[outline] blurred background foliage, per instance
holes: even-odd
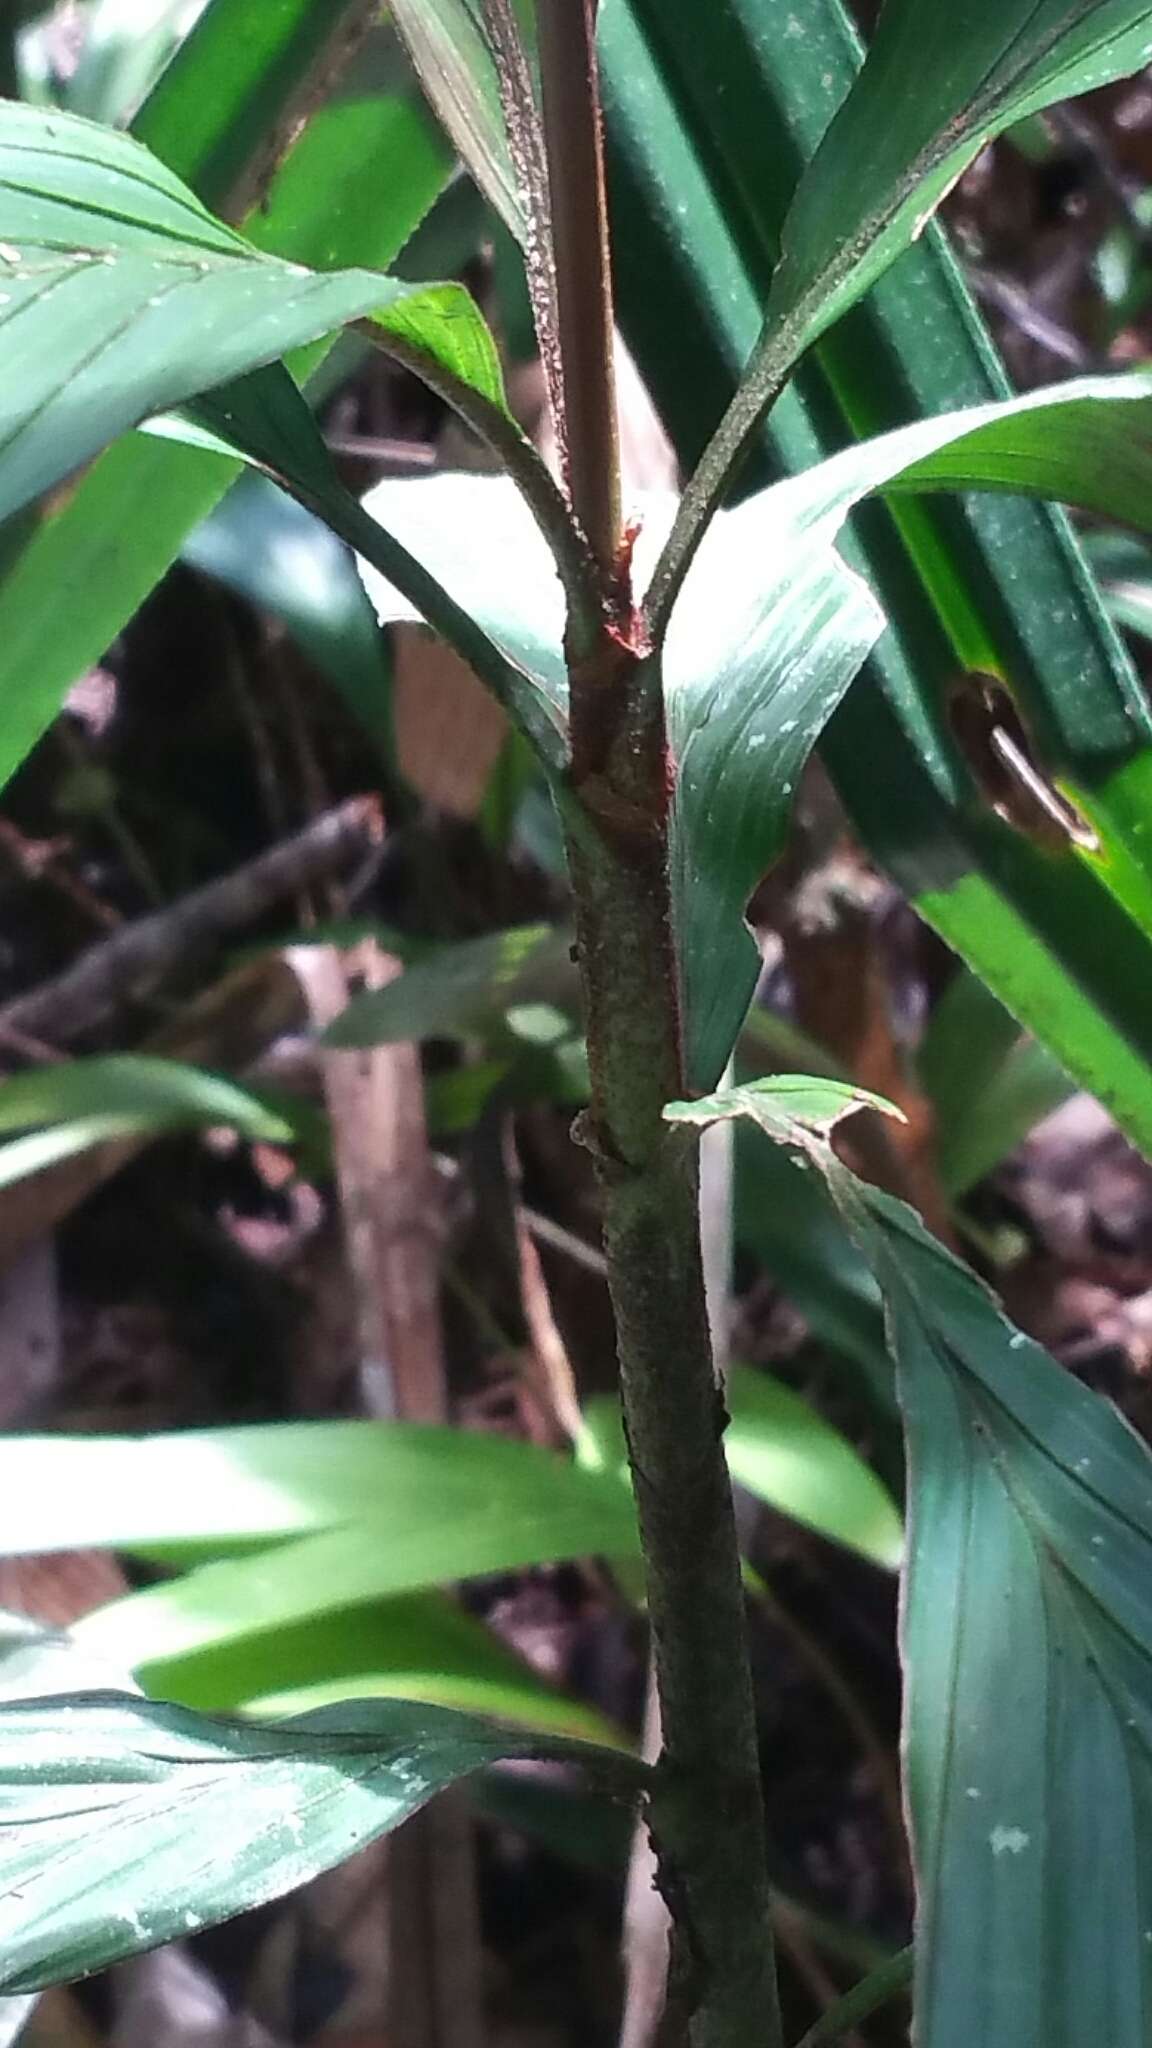
[[[0,678],[7,695],[0,876],[0,1605],[55,1627],[157,1696],[206,1707],[282,1713],[361,1693],[415,1697],[630,1746],[643,1741],[646,1679],[634,1523],[622,1473],[610,1323],[589,1168],[567,1133],[587,1087],[561,848],[527,749],[458,661],[412,625],[381,634],[348,552],[264,481],[150,435],[130,436],[42,507],[0,528]],[[851,544],[900,612],[868,693],[851,695],[799,794],[792,844],[751,905],[764,970],[737,1059],[745,1078],[791,1067],[847,1077],[900,1103],[904,1126],[861,1125],[856,1162],[978,1265],[1020,1323],[1148,1434],[1152,1349],[1152,1183],[1147,960],[1152,918],[1133,844],[1148,767],[1107,740],[1123,690],[1143,691],[1152,637],[1152,553],[1129,534],[1082,523],[1091,583],[1074,620],[1049,596],[1071,546],[1062,516],[967,501],[932,510],[858,513]],[[896,1781],[895,1582],[903,1475],[877,1289],[823,1195],[793,1160],[744,1136],[709,1153],[704,1197],[717,1331],[732,1362],[730,1460],[740,1494],[791,2033],[907,1936],[908,1883]],[[26,2025],[30,2044],[208,2040],[557,2048],[616,2040],[624,1980],[618,1925],[633,1849],[626,1817],[605,1799],[576,1797],[565,1766],[504,1766],[444,1804],[446,1816],[275,1908],[43,2001]],[[212,206],[278,254],[468,283],[498,335],[513,410],[546,445],[542,381],[497,147],[482,191],[461,172],[377,9],[262,0],[24,0],[0,24],[3,91],[132,128]],[[639,0],[605,12],[605,62],[617,241],[623,446],[629,492],[667,490],[698,451],[750,343],[789,185],[854,61],[847,28],[797,58],[788,93],[677,11]],[[1143,76],[1028,122],[984,152],[948,201],[951,248],[1017,389],[1147,357],[1152,326],[1152,89]],[[758,450],[760,480],[859,434],[988,394],[1001,374],[934,235],[821,348]],[[326,441],[351,488],[485,462],[429,392],[348,336],[301,368]],[[1023,790],[992,783],[976,727],[949,712],[956,672],[986,667],[1035,777],[1088,817],[1114,854],[1107,867],[1046,846]],[[783,153],[754,195],[737,181],[741,133],[770,109]],[[632,2024],[646,1928],[642,1874],[631,1895]],[[430,2011],[428,1984],[453,1956],[452,2018]],[[707,100],[723,65],[734,95],[720,121]],[[898,2006],[859,2038],[903,2039]],[[672,176],[690,228],[660,209]]]

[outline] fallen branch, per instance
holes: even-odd
[[[323,814],[298,833],[225,876],[185,896],[164,909],[121,927],[85,952],[66,971],[0,1007],[0,1044],[32,1039],[55,1045],[76,1042],[119,1009],[149,992],[176,968],[189,965],[225,936],[258,921],[280,901],[299,894],[364,859],[382,840],[382,817],[377,798],[360,795]]]

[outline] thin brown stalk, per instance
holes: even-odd
[[[538,26],[541,79],[550,190],[564,412],[567,426],[568,474],[572,507],[608,585],[614,583],[620,537],[620,492],[613,359],[614,326],[609,264],[606,189],[595,43],[594,0],[538,0]]]
[[[347,1271],[359,1337],[365,1406],[407,1422],[445,1423],[450,1415],[439,1306],[440,1252],[435,1176],[428,1148],[419,1048],[407,1043],[321,1054],[345,1237]],[[481,1963],[473,1824],[466,1798],[457,1788],[418,1814],[389,1841],[385,1870],[390,1934],[385,2035],[408,2048],[481,2048],[483,2037]],[[343,961],[333,948],[301,948],[290,957],[306,988],[315,1023],[325,1025],[348,1001],[349,971],[367,987],[382,987],[400,971],[399,963],[369,942]]]

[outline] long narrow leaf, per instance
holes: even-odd
[[[926,1232],[913,1211],[848,1174],[818,1130],[791,1117],[789,1097],[765,1082],[667,1112],[677,1124],[747,1115],[819,1170],[883,1289],[909,1439],[909,1564],[901,1635],[906,1672],[905,1747],[917,1877],[916,2028],[922,2047],[1077,2048],[1100,2039],[1114,2048],[1144,2048],[1152,2009],[1152,1893],[1148,1879],[1152,1827],[1152,1456],[1109,1404],[1088,1391],[1005,1319],[980,1283]],[[845,1109],[823,1086],[825,1133]]]
[[[726,1376],[725,1399],[729,1417],[724,1446],[733,1480],[768,1506],[886,1569],[898,1564],[903,1548],[900,1516],[886,1487],[850,1443],[803,1399],[772,1376],[737,1364]],[[582,1460],[594,1470],[613,1469],[626,1476],[627,1456],[619,1403],[611,1397],[596,1397],[586,1410]]]
[[[103,454],[67,499],[43,510],[0,576],[0,780],[7,777],[58,710],[69,684],[100,656],[175,556],[186,532],[218,499],[236,472],[234,462],[217,462],[178,448],[130,439]],[[223,205],[261,151],[265,131],[327,48],[346,28],[350,9],[333,10],[330,0],[291,0],[271,10],[264,0],[214,0],[142,109],[137,132],[209,205]],[[360,263],[383,268],[393,259],[448,175],[447,153],[409,97],[401,91],[333,105],[313,117],[287,158],[252,229],[257,240],[285,257],[326,267]],[[346,193],[338,208],[329,203],[336,188]]]
[[[9,516],[137,421],[249,372],[369,311],[406,352],[413,348],[490,397],[491,344],[466,295],[453,286],[421,290],[362,271],[322,276],[264,255],[211,217],[176,178],[132,140],[75,119],[10,104],[0,116],[0,218],[5,236],[0,267],[0,318],[10,365],[0,417],[0,516]]]
[[[542,1755],[590,1762],[621,1785],[640,1789],[643,1769],[612,1753],[559,1739],[533,1741],[466,1715],[403,1702],[360,1702],[322,1710],[273,1726],[235,1724],[111,1692],[0,1705],[0,1988],[15,1993],[78,1977],[282,1895],[398,1825],[442,1788],[503,1757]]]
[[[981,0],[952,21],[937,46],[938,60],[925,75],[923,54],[936,14],[930,0],[888,0],[866,64],[802,180],[782,232],[782,254],[769,295],[763,335],[724,420],[689,487],[653,589],[654,613],[663,619],[707,522],[765,409],[805,350],[888,268],[899,251],[915,239],[947,190],[982,145],[1015,121],[1067,95],[1134,72],[1152,52],[1152,8],[1143,0]]]
[[[1152,54],[1152,10],[1145,0],[975,0],[932,41],[933,62],[924,64],[926,41],[940,25],[934,0],[886,0],[864,67],[800,184],[783,231],[783,256],[767,309],[768,327],[796,323],[795,354],[859,297],[921,229],[941,198],[980,149],[1006,128],[1058,100],[1092,90],[1140,69]]]
[[[963,414],[943,415],[861,445],[757,496],[714,523],[672,618],[664,656],[669,735],[678,770],[672,816],[672,878],[690,1077],[699,1088],[713,1086],[729,1057],[755,984],[759,960],[742,920],[750,892],[781,849],[793,790],[806,757],[877,638],[881,619],[873,601],[833,548],[841,526],[860,499],[915,478],[920,489],[940,483],[997,484],[1010,466],[1015,489],[1107,490],[1107,470],[1114,466],[1117,493],[1131,511],[1152,516],[1152,465],[1139,453],[1131,483],[1121,462],[1083,467],[1082,406],[1103,423],[1111,413],[1116,449],[1135,440],[1130,422],[1145,419],[1152,383],[1140,376],[1067,387]],[[1062,462],[1065,420],[1071,424],[1072,460]]]
[[[894,621],[870,662],[868,681],[851,692],[825,735],[824,751],[859,830],[920,909],[1078,1079],[1103,1097],[1137,1143],[1152,1149],[1152,1117],[1146,1080],[1148,950],[1140,928],[1109,899],[1125,869],[1118,855],[1090,875],[1075,859],[1036,854],[988,813],[940,713],[950,670],[984,666],[1009,677],[1051,768],[1091,795],[1092,817],[1111,854],[1125,834],[1135,848],[1148,801],[1128,786],[1150,757],[1148,707],[1085,574],[1065,520],[1050,508],[971,497],[966,501],[901,509],[898,529],[879,507],[841,544],[851,565],[864,567]],[[687,468],[698,458],[754,341],[791,191],[859,64],[859,46],[838,0],[817,0],[796,37],[790,13],[743,0],[690,19],[651,0],[613,0],[600,19],[614,180],[620,315]],[[854,434],[874,433],[917,414],[1004,396],[1004,375],[940,236],[932,227],[861,306],[827,335],[774,409],[759,446],[761,468],[804,469]],[[691,352],[693,377],[679,374],[680,345]]]
[[[140,1438],[0,1437],[0,1553],[14,1554],[96,1545],[190,1555],[232,1550],[351,1523],[373,1522],[377,1537],[363,1545],[365,1571],[417,1585],[464,1575],[468,1540],[452,1525],[475,1524],[498,1546],[512,1526],[546,1518],[549,1505],[570,1522],[585,1521],[576,1543],[595,1550],[605,1538],[632,1544],[628,1499],[536,1448],[471,1431],[349,1421],[267,1425]],[[430,1543],[438,1555],[425,1577],[422,1554]],[[440,1569],[444,1545],[460,1553]],[[402,1540],[405,1555],[378,1555]]]
[[[216,1652],[149,1668],[151,1695],[213,1713],[238,1711],[264,1718],[279,1718],[354,1699],[389,1698],[482,1713],[524,1729],[620,1744],[620,1733],[597,1710],[562,1693],[536,1674],[492,1632],[448,1595],[436,1591],[411,1594],[349,1609],[333,1608],[300,1624],[237,1639]]]
[[[475,180],[516,239],[523,240],[526,231],[521,192],[509,150],[495,65],[472,0],[394,0],[393,11],[396,23],[428,98]]]
[[[58,1125],[89,1117],[123,1117],[153,1129],[219,1125],[237,1129],[254,1138],[283,1142],[291,1137],[291,1127],[252,1094],[220,1076],[178,1062],[142,1055],[109,1055],[49,1065],[9,1077],[0,1084],[0,1132],[8,1133],[38,1125]]]

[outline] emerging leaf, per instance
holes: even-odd
[[[878,1095],[829,1078],[786,1074],[774,1075],[696,1100],[669,1104],[664,1114],[669,1122],[706,1126],[736,1116],[748,1117],[777,1142],[796,1144],[800,1132],[825,1138],[846,1117],[867,1107],[903,1120],[901,1111]]]
[[[393,0],[393,15],[399,33],[430,102],[476,183],[517,240],[526,236],[522,197],[509,150],[495,65],[481,25],[479,8],[473,0]]]

